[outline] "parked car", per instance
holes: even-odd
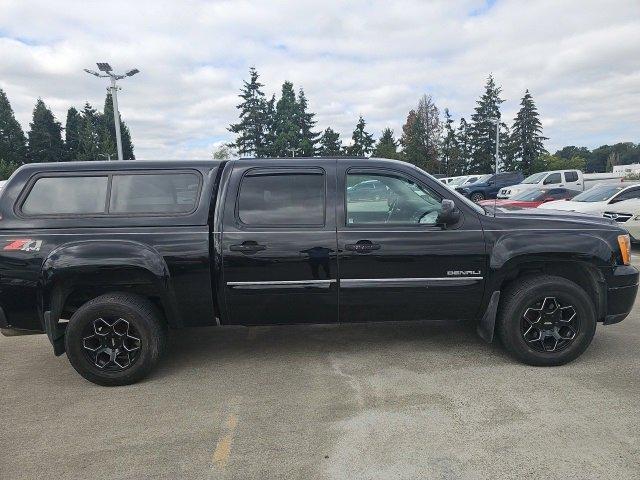
[[[501,188],[517,184],[523,180],[523,176],[521,172],[504,172],[502,173],[484,175],[471,184],[464,185],[456,188],[457,191],[474,202],[478,202],[485,199],[491,199],[496,198],[497,193]]]
[[[388,190],[386,186],[378,180],[365,180],[347,188],[347,194],[349,199],[355,201],[374,201],[387,198]]]
[[[618,202],[613,205],[609,205],[604,212],[603,216],[613,220],[623,227],[629,232],[632,242],[636,243],[640,243],[640,199],[637,198]]]
[[[561,171],[546,171],[533,174],[526,178],[520,183],[500,189],[497,198],[502,199],[506,199],[525,191],[546,187],[550,187],[566,188],[578,191],[583,191],[583,175],[581,171],[577,170],[565,170]]]
[[[508,199],[486,200],[478,202],[481,206],[494,206],[504,208],[535,208],[544,203],[557,200],[566,200],[572,198],[579,193],[576,191],[564,188],[538,188],[521,192]]]
[[[621,183],[598,185],[577,195],[572,200],[562,201],[563,200],[548,202],[538,208],[594,214],[600,216],[613,204],[627,200],[640,198],[640,184]]]
[[[632,309],[638,288],[638,272],[631,264],[628,232],[611,220],[600,217],[527,210],[492,215],[413,165],[393,160],[340,158],[259,159],[220,161],[130,161],[30,164],[19,167],[0,195],[0,326],[4,334],[46,333],[57,356],[65,353],[73,367],[85,378],[100,385],[124,385],[140,380],[157,364],[171,330],[186,327],[413,320],[475,321],[481,338],[491,342],[496,332],[509,352],[519,360],[532,365],[560,365],[577,358],[590,344],[598,321],[608,325],[623,320]],[[350,197],[348,186],[377,180],[390,192],[385,200],[361,201]]]
[[[483,177],[483,175],[468,175],[460,184],[460,186],[463,186],[471,184],[477,182],[479,178]]]

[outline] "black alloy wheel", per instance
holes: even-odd
[[[142,344],[140,335],[132,324],[124,318],[104,318],[100,317],[86,326],[82,342],[86,358],[98,368],[107,371],[122,371],[130,367],[136,362],[140,355]]]
[[[521,324],[521,332],[524,339],[534,349],[540,352],[556,352],[567,348],[575,339],[579,332],[580,323],[576,308],[568,303],[561,304],[556,297],[551,296],[542,298],[532,304],[523,314]]]
[[[596,308],[592,299],[583,287],[566,278],[550,275],[539,274],[515,279],[501,293],[496,329],[502,343],[509,353],[519,360],[530,365],[541,366],[550,366],[566,364],[580,356],[587,348],[591,342],[595,333],[597,320]]]

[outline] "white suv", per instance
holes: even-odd
[[[502,199],[506,199],[512,196],[528,190],[547,187],[548,188],[552,187],[557,188],[566,188],[571,190],[582,191],[584,188],[583,175],[581,171],[577,170],[569,170],[565,171],[549,171],[541,172],[531,175],[525,179],[519,184],[503,188],[498,193],[497,198]]]

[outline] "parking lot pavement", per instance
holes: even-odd
[[[173,333],[163,366],[145,382],[128,387],[104,388],[88,383],[73,371],[65,357],[54,358],[45,336],[0,338],[0,479],[68,478],[143,479],[209,478],[214,479],[353,479],[502,478],[623,479],[640,478],[640,306],[638,302],[631,316],[619,325],[600,327],[591,346],[579,360],[559,368],[535,368],[513,362],[499,346],[483,344],[470,327],[414,324],[284,327],[191,330]]]

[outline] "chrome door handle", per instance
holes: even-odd
[[[265,245],[261,245],[256,242],[251,241],[247,241],[240,244],[230,245],[229,250],[233,251],[245,253],[254,253],[260,251],[266,250],[267,247]]]
[[[345,250],[355,251],[357,253],[364,253],[380,249],[382,245],[373,243],[367,240],[368,241],[360,241],[356,243],[352,244],[345,244]]]

